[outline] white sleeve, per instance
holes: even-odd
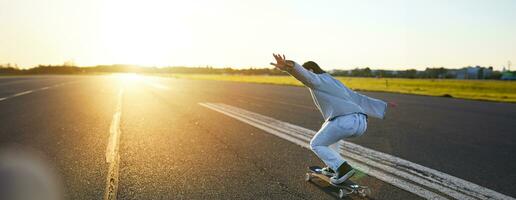
[[[300,81],[306,86],[310,88],[314,88],[318,86],[318,84],[319,86],[321,81],[319,76],[318,76],[314,73],[307,70],[296,62],[294,62],[294,67],[287,70],[287,72]]]
[[[381,119],[384,119],[387,108],[387,103],[381,100],[370,97],[367,96],[351,90],[348,91],[350,91],[350,95],[353,99],[354,102],[360,106],[367,115]]]

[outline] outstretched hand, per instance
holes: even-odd
[[[281,70],[286,70],[294,66],[292,62],[293,61],[287,61],[285,57],[285,55],[275,54],[273,54],[274,57],[276,61],[276,63],[271,62],[270,64],[276,67]]]

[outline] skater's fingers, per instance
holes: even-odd
[[[274,54],[273,55],[274,57],[277,62],[279,62],[281,60],[279,56],[280,55]]]

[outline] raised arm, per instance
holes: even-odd
[[[279,69],[287,72],[300,81],[306,86],[312,88],[314,88],[321,84],[320,83],[320,78],[315,74],[314,73],[307,70],[296,62],[290,60],[286,60],[285,56],[283,54],[282,56],[278,54],[273,54],[274,58],[276,59],[276,63],[269,63],[272,65],[278,68]]]

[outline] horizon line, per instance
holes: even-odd
[[[175,67],[198,68],[213,68],[222,69],[226,68],[235,69],[274,69],[274,67],[258,66],[227,66],[205,65],[156,65],[134,64],[124,64],[120,63],[112,64],[81,65],[52,64],[38,64],[34,66],[30,67],[24,66],[19,66],[15,63],[4,63],[0,65],[0,67],[9,67],[16,68],[22,70],[27,70],[35,68],[42,66],[62,66],[84,68],[90,67],[111,66],[139,67],[150,68],[171,68]],[[503,65],[499,66],[489,65],[490,66],[476,65],[465,65],[467,66],[455,67],[447,67],[441,66],[437,67],[433,66],[429,67],[424,67],[422,69],[415,67],[391,68],[393,67],[378,68],[371,66],[357,66],[337,68],[328,68],[327,71],[338,70],[344,70],[363,69],[368,68],[372,70],[384,70],[397,71],[412,70],[423,71],[429,68],[433,69],[437,68],[452,69],[461,69],[469,67],[483,67],[487,68],[492,67],[494,71],[499,71],[508,70],[507,66]],[[502,69],[497,70],[496,67],[500,67]]]

